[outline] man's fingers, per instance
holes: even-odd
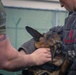
[[[50,51],[50,48],[46,48],[47,51]]]

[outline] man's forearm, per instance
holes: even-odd
[[[24,55],[20,54],[16,49],[12,47],[8,38],[7,37],[6,35],[6,39],[2,40],[0,44],[0,65],[1,63],[0,68],[3,69],[11,71],[14,71],[24,68],[24,67],[29,65],[29,66],[33,65],[32,61],[33,62],[31,59],[30,55],[25,55],[27,54]],[[5,35],[0,35],[0,39],[2,39],[4,36]],[[30,60],[29,61],[29,59],[30,59]],[[31,63],[30,64],[30,62],[31,62]]]
[[[20,53],[15,57],[11,58],[7,60],[6,61],[4,66],[3,69],[9,71],[18,71],[24,69],[26,67],[34,65],[34,64],[31,59],[30,55],[20,55]]]

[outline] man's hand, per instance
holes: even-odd
[[[50,62],[51,60],[51,53],[49,48],[40,48],[36,50],[31,54],[30,55],[36,66],[37,65],[41,65],[47,62]]]

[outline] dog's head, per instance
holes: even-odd
[[[28,26],[26,26],[26,30],[30,33],[36,42],[35,45],[36,48],[50,48],[51,50],[51,51],[53,58],[53,64],[57,65],[57,66],[62,64],[62,62],[61,62],[63,58],[63,55],[61,55],[62,48],[62,44],[61,39],[59,35],[59,33],[55,32],[54,32],[50,34],[42,34],[40,33],[36,30]]]

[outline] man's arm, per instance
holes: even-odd
[[[0,35],[0,41],[1,39],[0,46],[0,69],[2,69],[10,71],[14,71],[19,70],[25,67],[36,65],[45,64],[43,63],[51,61],[50,49],[45,48],[47,49],[43,48],[39,49],[34,52],[31,54],[23,54],[19,52],[14,48],[12,47],[8,38],[6,35]],[[3,39],[4,38],[6,39]]]

